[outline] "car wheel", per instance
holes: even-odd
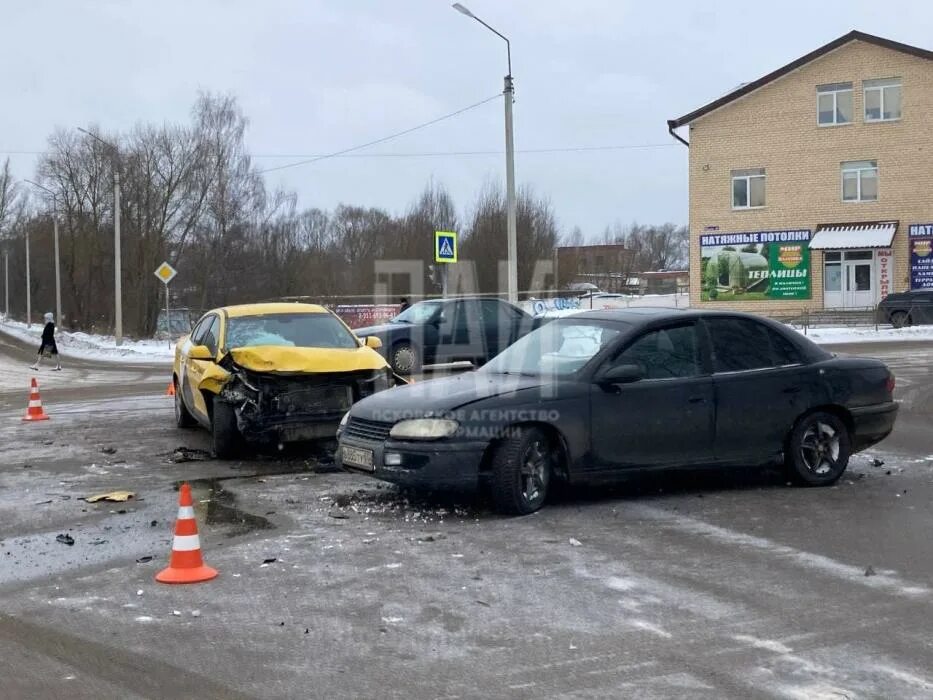
[[[785,465],[791,478],[801,484],[811,486],[822,486],[831,485],[839,479],[846,469],[851,451],[849,431],[841,419],[833,414],[822,412],[818,412],[809,415],[800,420],[790,435],[785,456]]]
[[[420,359],[417,349],[409,342],[405,341],[394,345],[389,360],[393,370],[399,375],[406,376],[416,373],[420,370]]]
[[[907,312],[901,311],[896,311],[891,314],[891,322],[894,328],[901,328],[910,325],[910,318]]]
[[[212,445],[214,454],[221,459],[231,459],[239,455],[243,442],[237,426],[235,410],[233,405],[218,400],[214,400],[211,421]]]
[[[491,494],[495,508],[499,513],[521,515],[533,513],[542,507],[546,499],[552,475],[552,449],[548,438],[543,431],[537,428],[521,428],[496,447],[492,459],[492,475]]]
[[[175,390],[174,395],[174,410],[176,423],[177,427],[182,429],[191,428],[196,425],[196,421],[190,413],[184,403],[177,381],[175,381],[174,386]]]

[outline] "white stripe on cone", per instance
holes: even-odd
[[[173,545],[173,550],[178,551],[192,551],[200,549],[199,540],[199,535],[175,535]]]
[[[179,506],[178,518],[179,520],[186,519],[195,519],[194,510],[192,506]]]
[[[29,405],[28,403],[28,408],[41,408],[41,402],[36,400],[30,400]]]

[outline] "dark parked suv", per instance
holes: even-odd
[[[894,327],[899,328],[910,325],[933,324],[933,289],[891,293],[879,303],[878,308],[879,317],[882,322],[891,323]]]

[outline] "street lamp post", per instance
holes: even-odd
[[[121,220],[120,205],[120,180],[119,169],[116,157],[118,153],[117,147],[93,133],[78,126],[78,130],[90,136],[113,151],[114,157],[113,169],[114,179],[114,232],[115,284],[115,344],[118,346],[122,345],[123,328],[122,319],[122,261],[120,224]]]
[[[56,193],[46,187],[35,182],[27,179],[26,182],[46,192],[52,197],[53,207],[54,254],[55,260],[55,278],[56,324],[61,325],[63,321],[62,313],[61,292],[60,263],[59,228],[59,215],[58,198]]]
[[[466,7],[460,3],[455,3],[451,6],[462,14],[475,20],[505,41],[507,48],[508,72],[504,79],[506,163],[507,211],[508,286],[508,300],[515,304],[518,299],[517,262],[516,205],[514,167],[513,106],[514,88],[511,67],[510,43],[508,38],[476,16]]]

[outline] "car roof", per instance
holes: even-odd
[[[213,311],[225,312],[228,317],[233,318],[274,314],[318,314],[329,313],[327,309],[321,305],[300,303],[274,302],[276,303],[262,303],[235,305],[222,307]]]
[[[682,309],[671,307],[640,307],[634,306],[623,309],[607,309],[581,312],[564,317],[560,320],[569,320],[580,318],[608,321],[619,321],[634,325],[640,325],[654,321],[669,319],[674,320],[683,320],[701,317],[705,318],[718,317],[739,317],[762,321],[768,321],[768,319],[752,314],[735,311],[723,310],[710,310]]]

